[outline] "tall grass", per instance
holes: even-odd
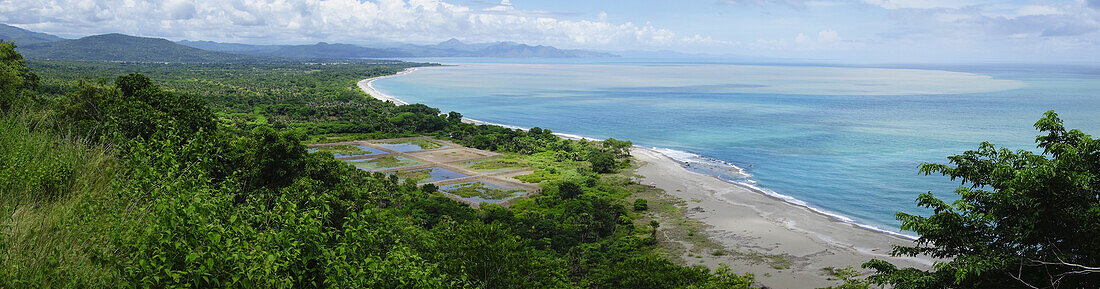
[[[112,226],[104,220],[115,214],[109,213],[114,205],[110,197],[118,168],[112,149],[108,146],[93,144],[70,133],[56,121],[57,116],[49,109],[14,109],[0,116],[0,287],[66,287],[101,286],[111,284],[117,274],[110,269],[96,264],[94,256],[110,247],[106,232]]]

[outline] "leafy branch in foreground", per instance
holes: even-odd
[[[941,164],[923,164],[920,171],[926,175],[936,173],[962,180],[963,186],[954,191],[962,198],[950,204],[926,192],[917,198],[919,206],[933,208],[933,215],[927,217],[898,213],[903,229],[917,232],[921,236],[914,247],[895,247],[891,254],[899,256],[926,255],[951,261],[937,264],[932,272],[910,268],[900,269],[882,260],[872,260],[862,266],[878,271],[870,280],[880,285],[891,285],[897,288],[1100,288],[1100,142],[1078,130],[1066,130],[1056,113],[1049,111],[1034,126],[1043,133],[1035,139],[1042,154],[995,148],[991,143],[982,143],[978,149],[948,158],[953,166]]]

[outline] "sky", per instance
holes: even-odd
[[[386,42],[433,43],[455,38],[467,42],[511,41],[564,48],[609,51],[645,50],[649,51],[670,50],[684,53],[894,63],[1009,62],[1096,63],[1100,56],[1100,0],[1004,1],[959,0],[689,0],[667,1],[641,0],[500,0],[298,0],[0,0],[0,23],[71,38],[104,33],[118,33],[175,40],[202,40],[257,44],[300,44],[322,42],[370,45]]]

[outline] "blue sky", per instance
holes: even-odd
[[[1095,63],[1100,53],[1100,0],[1042,1],[919,0],[766,0],[596,1],[568,0],[546,1],[522,0],[489,1],[475,0],[258,0],[0,0],[0,22],[34,30],[70,37],[113,32],[164,38],[267,44],[296,44],[322,41],[367,44],[382,42],[432,43],[454,38],[469,42],[508,41],[610,51],[633,50],[674,50],[679,52],[815,59],[830,59],[853,62],[1032,62]]]

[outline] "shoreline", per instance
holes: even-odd
[[[684,217],[700,221],[709,226],[705,235],[729,248],[762,254],[787,255],[794,259],[794,265],[786,271],[756,262],[740,260],[730,256],[697,256],[702,264],[715,269],[721,262],[739,268],[739,273],[754,273],[759,281],[767,285],[780,288],[812,288],[834,283],[824,271],[824,267],[843,268],[848,265],[859,270],[861,264],[873,258],[884,259],[901,267],[930,268],[934,259],[904,257],[898,258],[888,256],[892,245],[914,245],[912,236],[884,230],[852,221],[846,217],[782,198],[778,193],[774,195],[754,186],[724,180],[716,176],[688,170],[682,162],[658,150],[635,145],[631,150],[634,158],[644,164],[634,172],[655,188],[662,189],[666,195],[685,201],[684,209],[692,209]],[[365,79],[358,83],[361,89],[373,97],[400,105],[408,105],[405,101],[378,91],[372,84],[374,80],[412,73],[417,68],[409,68],[397,74]],[[496,125],[514,129],[526,128],[483,121],[463,117],[462,121],[482,125]],[[569,139],[593,139],[571,134],[553,133],[558,136]]]
[[[383,93],[373,87],[373,82],[376,80],[404,75],[416,71],[416,67],[405,68],[403,71],[391,75],[387,75],[368,78],[361,80],[357,84],[360,89],[372,97],[380,100],[392,102],[397,105],[408,105],[408,103],[395,97]]]
[[[855,224],[840,221],[806,207],[795,205],[735,183],[727,182],[717,177],[688,170],[678,161],[658,151],[635,146],[631,154],[642,164],[635,172],[645,183],[662,190],[667,195],[683,201],[684,217],[702,222],[708,227],[705,233],[713,240],[734,251],[759,254],[788,256],[792,261],[791,268],[777,269],[761,263],[732,256],[717,256],[706,254],[680,257],[684,260],[698,260],[702,264],[715,269],[721,262],[736,268],[739,273],[753,273],[762,284],[778,288],[816,288],[835,283],[825,272],[825,267],[843,268],[849,265],[861,272],[860,265],[873,258],[885,260],[901,267],[929,269],[935,260],[923,258],[903,257],[889,257],[891,245],[914,245],[912,240],[864,228]]]

